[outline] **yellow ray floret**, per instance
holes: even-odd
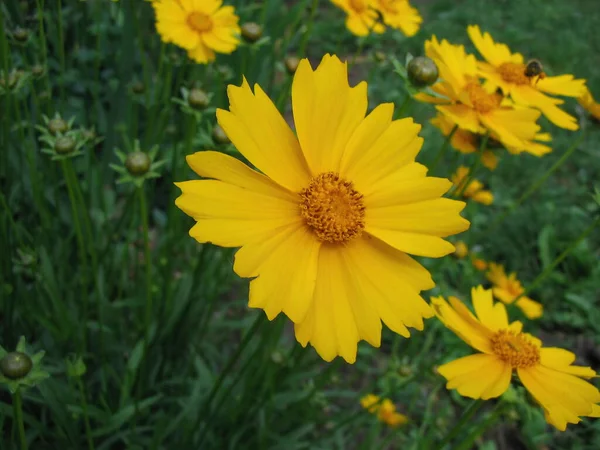
[[[384,24],[380,22],[378,14],[374,7],[375,0],[331,0],[331,2],[343,10],[347,14],[346,21],[346,26],[350,32],[358,36],[366,36],[372,32],[380,34],[384,32],[385,28]]]
[[[586,87],[584,94],[578,98],[578,101],[581,106],[593,116],[596,120],[600,120],[600,104],[596,102],[590,91]]]
[[[411,37],[417,33],[423,20],[418,11],[418,10],[411,6],[408,0],[375,0],[373,4],[374,8],[381,13],[384,23],[389,27],[401,30],[406,36]]]
[[[481,353],[460,358],[438,367],[438,371],[447,381],[447,389],[456,389],[462,396],[485,400],[501,396],[508,388],[515,371],[523,385],[543,409],[548,422],[563,432],[569,423],[579,423],[582,416],[598,417],[600,410],[600,390],[583,379],[598,376],[590,367],[572,366],[576,355],[564,349],[543,347],[541,341],[530,334],[522,332],[522,324],[518,322],[509,323],[505,306],[501,303],[494,303],[491,290],[485,290],[480,286],[471,291],[475,315],[457,298],[451,297],[447,301],[441,297],[432,298],[432,305],[439,319],[469,345]]]
[[[536,319],[542,316],[543,312],[543,305],[533,300],[527,296],[523,295],[525,291],[521,283],[516,277],[516,273],[512,273],[507,276],[503,266],[495,263],[491,262],[488,269],[486,276],[493,284],[493,293],[496,298],[507,304],[511,304],[516,301],[515,305],[521,309],[528,319]]]
[[[462,197],[471,199],[479,203],[486,205],[492,204],[494,199],[492,192],[488,190],[484,189],[483,183],[478,180],[473,178],[469,179],[469,168],[460,165],[452,176],[451,179],[455,187],[456,191],[461,193]]]
[[[241,247],[235,256],[234,269],[239,276],[251,278],[249,306],[263,309],[270,320],[282,312],[294,322],[296,338],[305,347],[309,342],[326,361],[340,355],[348,362],[355,362],[358,341],[365,340],[373,346],[380,346],[382,322],[395,332],[408,338],[410,328],[423,330],[423,320],[434,314],[419,293],[434,286],[429,272],[407,254],[440,257],[453,252],[455,247],[443,238],[466,230],[470,224],[459,215],[465,203],[440,197],[452,186],[447,179],[427,177],[425,167],[415,162],[423,140],[417,135],[421,127],[409,119],[392,120],[393,104],[381,104],[367,115],[367,85],[363,82],[352,88],[348,85],[347,66],[335,56],[326,55],[315,70],[305,58],[295,72],[292,88],[292,104],[296,135],[258,84],[252,89],[245,80],[241,86],[228,86],[229,110],[217,110],[218,122],[239,151],[257,170],[229,156],[212,151],[205,151],[187,156],[188,163],[196,173],[206,179],[179,183],[182,193],[175,203],[197,221],[189,234],[197,240],[227,247]]]

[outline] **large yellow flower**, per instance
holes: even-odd
[[[348,362],[355,362],[358,341],[363,339],[375,346],[380,346],[381,320],[396,333],[409,337],[408,327],[423,330],[423,319],[434,314],[419,293],[434,286],[428,271],[406,254],[440,257],[455,251],[453,245],[441,238],[466,230],[470,224],[458,215],[465,203],[439,197],[452,186],[447,179],[426,177],[426,168],[414,161],[422,145],[418,125],[411,119],[392,120],[393,104],[381,104],[367,116],[367,85],[363,82],[352,88],[348,85],[347,66],[335,56],[326,55],[314,72],[307,59],[301,61],[293,79],[292,98],[296,137],[271,101],[257,84],[252,90],[245,80],[241,87],[229,86],[230,111],[217,110],[217,120],[240,153],[262,173],[252,169],[232,157],[212,151],[199,152],[187,158],[191,168],[207,180],[178,183],[183,192],[175,203],[198,222],[189,232],[197,240],[227,247],[242,247],[235,255],[234,271],[240,276],[251,278],[249,306],[263,309],[270,320],[283,311],[295,324],[296,339],[305,347],[309,342],[326,361],[340,355]]]
[[[189,57],[199,63],[207,63],[215,60],[215,52],[227,54],[231,53],[238,47],[240,30],[238,23],[238,18],[232,6],[222,6],[222,0],[155,0],[152,5],[156,14],[156,28],[164,42],[172,43],[187,50]]]
[[[431,87],[440,97],[419,93],[415,97],[420,100],[437,104],[436,108],[454,124],[463,130],[482,135],[488,133],[508,148],[524,149],[540,129],[536,122],[540,115],[539,111],[528,108],[513,108],[512,104],[497,93],[490,93],[479,83],[477,64],[474,55],[467,55],[463,46],[453,45],[444,40],[440,43],[434,35],[425,45],[426,54],[437,64],[440,74],[440,81]]]
[[[547,421],[558,429],[564,431],[568,423],[579,423],[581,416],[600,417],[600,390],[582,379],[596,377],[596,372],[588,367],[572,366],[576,355],[564,349],[549,347],[543,348],[540,340],[522,331],[522,324],[516,321],[509,324],[505,306],[501,303],[494,304],[491,291],[479,287],[472,289],[472,299],[476,317],[458,298],[450,297],[447,303],[442,297],[433,298],[432,303],[437,315],[443,323],[474,349],[482,353],[460,358],[439,367],[438,372],[448,380],[447,389],[455,389],[463,396],[485,400],[502,395],[508,389],[514,370],[528,391],[544,410]]]
[[[595,101],[590,91],[586,87],[584,94],[578,98],[578,101],[581,106],[593,116],[596,120],[600,120],[600,104]]]
[[[375,0],[374,7],[381,13],[385,24],[393,28],[401,30],[408,37],[414,36],[418,31],[423,20],[417,9],[411,6],[408,0]]]
[[[573,75],[534,77],[525,76],[526,63],[521,53],[512,53],[506,45],[495,43],[489,33],[482,34],[477,25],[470,25],[467,30],[472,42],[487,62],[478,63],[481,75],[489,82],[485,85],[491,92],[499,88],[517,104],[534,107],[538,109],[552,122],[559,127],[574,130],[578,130],[577,119],[557,107],[565,102],[545,94],[568,96],[577,98],[584,94],[586,80],[574,79]]]
[[[346,27],[354,34],[358,36],[365,36],[373,32],[380,34],[385,31],[385,26],[379,20],[378,12],[374,8],[374,0],[332,0],[330,1],[346,12],[347,16],[346,21]]]
[[[489,265],[489,270],[486,274],[487,279],[493,283],[493,293],[496,298],[507,304],[511,304],[516,301],[515,305],[521,309],[527,318],[532,319],[536,319],[542,316],[543,312],[543,305],[522,294],[524,293],[524,289],[521,283],[517,278],[514,272],[507,276],[502,265],[491,262]]]

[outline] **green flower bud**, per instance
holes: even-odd
[[[291,75],[293,75],[297,69],[298,66],[300,62],[300,60],[298,57],[291,55],[285,57],[284,62],[287,72]]]
[[[408,77],[412,84],[417,87],[424,87],[433,85],[437,80],[439,76],[439,72],[437,66],[433,60],[427,57],[419,56],[412,59],[408,64],[407,69]]]
[[[375,51],[373,56],[376,61],[381,62],[385,61],[387,58],[387,56],[384,52],[380,51]]]
[[[56,139],[54,149],[58,155],[66,155],[74,151],[76,147],[76,143],[74,139],[68,136],[61,136]]]
[[[31,72],[35,77],[39,77],[43,75],[45,72],[45,67],[39,64],[37,64],[31,67]]]
[[[217,143],[224,144],[230,143],[230,140],[224,130],[217,123],[214,128],[212,134],[213,138]]]
[[[177,127],[173,124],[169,124],[165,129],[165,133],[169,135],[175,135],[177,132]]]
[[[137,176],[141,176],[147,173],[150,169],[151,164],[151,160],[149,156],[145,153],[140,151],[134,151],[136,152],[129,153],[125,161],[125,166],[130,175]]]
[[[27,41],[29,37],[29,32],[28,30],[21,27],[17,27],[13,30],[12,34],[15,40],[22,43]]]
[[[208,95],[204,91],[200,89],[194,88],[189,91],[188,100],[189,105],[195,109],[203,109],[208,106],[210,101]]]
[[[5,377],[14,380],[25,377],[31,370],[33,366],[33,362],[29,356],[21,352],[9,352],[0,361],[0,370]]]
[[[97,134],[94,129],[84,129],[82,132],[82,137],[87,141],[91,141],[97,138]]]
[[[62,119],[57,117],[50,120],[47,125],[48,130],[54,135],[56,135],[60,133],[64,133],[69,130],[68,129],[68,123]]]
[[[241,32],[242,36],[246,41],[250,43],[254,43],[262,37],[263,31],[262,27],[258,24],[253,22],[249,22],[244,24],[241,28]]]
[[[145,84],[142,82],[138,80],[138,81],[133,82],[131,86],[132,92],[136,94],[141,94],[145,92]]]

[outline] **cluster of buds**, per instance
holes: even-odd
[[[0,383],[6,384],[10,392],[14,394],[20,388],[26,388],[35,386],[50,375],[41,368],[41,361],[45,352],[41,351],[32,355],[28,353],[25,337],[21,337],[14,352],[7,351],[0,345]]]
[[[118,184],[127,183],[132,183],[138,188],[142,186],[145,180],[153,178],[158,178],[161,174],[156,170],[166,162],[164,161],[155,161],[158,151],[158,146],[154,146],[147,153],[142,151],[138,139],[134,143],[133,152],[125,153],[115,148],[115,153],[121,164],[110,164],[110,167],[121,175],[117,182]]]
[[[41,133],[39,140],[45,145],[41,151],[52,156],[52,160],[62,160],[75,157],[82,154],[81,150],[85,145],[90,144],[94,145],[102,140],[91,130],[73,128],[74,117],[67,121],[62,118],[58,112],[51,119],[43,114],[44,126],[35,126]]]

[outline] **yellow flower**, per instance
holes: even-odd
[[[492,204],[494,198],[492,193],[488,190],[483,189],[483,183],[473,178],[471,180],[467,180],[470,169],[464,166],[460,166],[452,176],[451,179],[457,192],[462,191],[462,196],[466,198],[470,198],[479,203],[486,205]],[[465,188],[464,186],[468,181],[468,184]]]
[[[385,24],[393,28],[401,30],[408,37],[414,36],[418,31],[423,20],[418,11],[418,10],[411,6],[408,0],[375,0],[374,7],[381,13]]]
[[[378,12],[373,8],[374,0],[331,0],[332,3],[343,10],[347,14],[346,25],[349,31],[358,36],[365,36],[373,32],[380,34],[385,31],[385,26],[379,20]]]
[[[366,409],[371,413],[375,413],[378,411],[380,404],[380,397],[373,394],[367,394],[366,396],[362,397],[360,401],[361,405],[364,409]]]
[[[581,106],[592,115],[595,119],[600,120],[600,104],[595,101],[590,91],[586,87],[584,94],[578,98],[578,101]]]
[[[469,250],[467,244],[463,241],[458,241],[455,245],[455,250],[454,254],[457,258],[461,259],[465,258],[468,254]]]
[[[512,103],[495,92],[489,93],[479,81],[476,58],[472,55],[467,55],[463,46],[452,45],[445,40],[440,43],[434,35],[431,40],[425,43],[426,55],[435,61],[438,67],[441,81],[431,87],[439,96],[435,97],[421,92],[414,97],[420,100],[437,104],[436,109],[455,125],[469,132],[482,135],[488,133],[508,148],[524,149],[529,141],[533,139],[540,128],[536,123],[540,115],[539,111],[529,108],[513,108]]]
[[[386,423],[389,427],[396,427],[407,422],[408,422],[408,418],[404,415],[396,411],[396,407],[392,401],[388,399],[384,399],[381,403],[378,412],[378,419],[382,422]]]
[[[572,366],[576,355],[564,349],[549,347],[543,348],[540,340],[527,333],[522,332],[522,324],[516,321],[509,324],[505,306],[501,303],[494,304],[491,291],[479,287],[472,289],[471,295],[476,316],[457,298],[451,296],[448,303],[442,297],[432,298],[432,304],[439,319],[469,345],[481,353],[460,358],[439,367],[438,372],[448,381],[446,387],[457,390],[459,394],[470,398],[486,400],[500,396],[508,389],[512,375],[515,370],[521,382],[544,410],[547,421],[559,430],[564,431],[568,423],[579,423],[581,416],[600,417],[600,390],[582,379],[596,377],[596,372],[588,367]]]
[[[459,215],[465,203],[439,197],[452,185],[447,179],[426,177],[426,167],[414,162],[423,142],[418,135],[420,128],[411,118],[392,120],[393,103],[381,104],[367,116],[367,86],[364,81],[352,88],[348,84],[347,65],[334,56],[326,55],[314,71],[306,58],[301,61],[295,73],[292,86],[292,102],[296,136],[272,102],[258,85],[252,90],[245,79],[241,87],[228,86],[230,110],[217,110],[217,120],[237,149],[260,173],[229,156],[211,151],[198,152],[186,158],[192,169],[207,180],[178,183],[183,192],[175,203],[197,221],[189,234],[200,242],[209,242],[226,247],[242,247],[235,255],[234,270],[239,276],[251,278],[249,306],[263,309],[270,320],[282,312],[294,322],[296,339],[305,347],[309,342],[325,360],[330,361],[339,354],[350,363],[355,361],[358,342],[363,339],[377,348],[381,343],[381,320],[396,333],[409,337],[408,327],[423,330],[423,319],[434,314],[419,293],[435,286],[428,271],[406,254],[440,257],[453,252],[454,246],[442,238],[466,230],[470,224]]]
[[[584,94],[586,80],[576,79],[571,75],[532,77],[526,76],[525,71],[527,65],[521,53],[512,53],[506,45],[494,42],[489,32],[482,34],[477,25],[470,25],[467,30],[472,42],[486,61],[478,64],[480,75],[487,80],[486,86],[491,92],[499,88],[505,95],[509,95],[514,102],[521,105],[534,107],[538,109],[552,122],[559,127],[574,130],[578,129],[576,118],[568,114],[557,106],[563,104],[563,100],[552,97],[545,94],[559,95],[577,98]]]
[[[488,266],[488,263],[484,260],[475,256],[473,254],[471,260],[473,265],[477,270],[482,271],[486,270]]]
[[[543,305],[526,296],[521,296],[524,291],[520,281],[516,277],[516,273],[512,273],[507,277],[503,266],[492,262],[489,265],[489,270],[486,275],[487,279],[493,283],[493,293],[496,298],[507,304],[511,304],[520,296],[515,305],[521,309],[527,318],[532,319],[536,319],[542,316],[543,312]]]
[[[238,18],[232,6],[222,6],[222,0],[155,0],[152,5],[156,14],[156,28],[161,37],[163,42],[172,43],[187,50],[189,57],[199,63],[207,63],[215,60],[215,53],[231,54],[239,44],[240,29],[238,25]]]

